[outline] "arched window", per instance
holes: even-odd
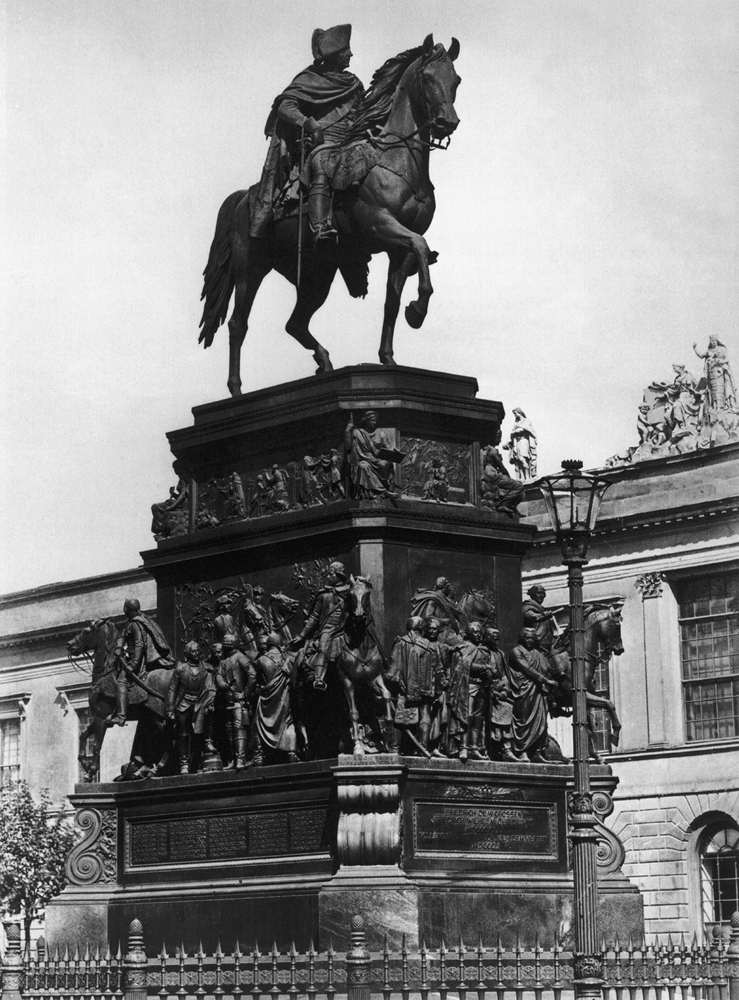
[[[704,928],[709,931],[714,925],[729,925],[732,914],[739,908],[739,828],[716,824],[707,828],[700,839],[699,846],[702,908]]]

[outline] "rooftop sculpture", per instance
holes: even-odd
[[[610,457],[605,464],[612,467],[705,449],[739,440],[739,411],[735,381],[726,346],[712,334],[704,351],[693,345],[695,353],[704,362],[702,375],[693,375],[683,364],[673,364],[673,381],[654,381],[645,388],[642,402],[638,407],[637,428],[640,442],[623,453]]]

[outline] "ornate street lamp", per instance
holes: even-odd
[[[575,953],[574,957],[575,993],[578,998],[600,998],[602,990],[602,968],[597,921],[598,891],[597,882],[595,817],[590,789],[588,720],[586,698],[586,673],[582,567],[587,561],[588,546],[604,493],[613,480],[583,473],[581,460],[564,460],[561,473],[540,478],[536,484],[541,490],[556,537],[561,546],[563,562],[567,565],[570,609],[570,650],[573,696],[574,787],[570,802],[574,889]]]

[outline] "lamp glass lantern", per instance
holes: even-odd
[[[562,547],[564,562],[585,561],[589,537],[595,526],[603,497],[612,480],[583,472],[581,460],[564,460],[560,473],[540,478],[537,483],[541,491],[550,520],[556,536]]]

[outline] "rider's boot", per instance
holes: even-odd
[[[126,721],[128,702],[128,688],[127,683],[124,678],[122,681],[117,681],[116,692],[116,709],[115,713],[109,720],[111,725],[125,726]]]
[[[178,768],[179,774],[188,774],[190,770],[189,763],[189,738],[185,735],[177,737],[177,748]]]
[[[235,764],[235,769],[240,770],[246,768],[248,763],[246,757],[247,738],[246,733],[242,730],[236,735],[236,745],[234,758]]]
[[[308,199],[308,212],[310,228],[316,243],[323,240],[334,240],[338,234],[333,225],[331,216],[332,200],[331,188],[326,174],[314,165],[314,169]]]

